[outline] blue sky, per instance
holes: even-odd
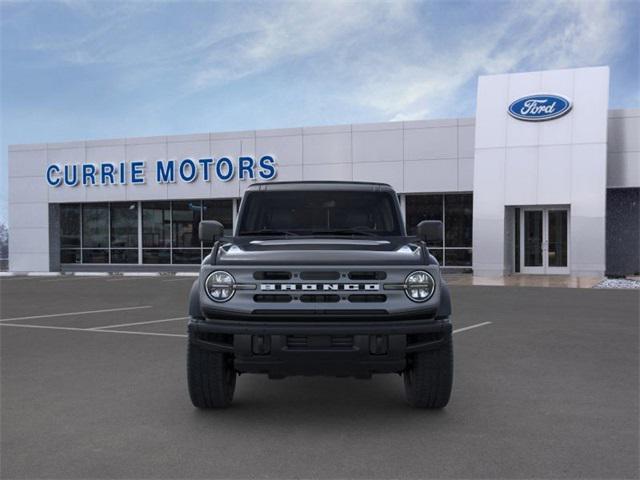
[[[474,116],[476,80],[480,74],[600,65],[611,66],[611,108],[637,108],[639,104],[639,1],[572,1],[372,2],[188,2],[20,1],[0,0],[2,116],[0,174],[0,221],[6,221],[8,144],[122,137],[463,116]]]

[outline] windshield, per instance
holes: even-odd
[[[402,236],[395,196],[390,192],[348,191],[267,191],[247,193],[243,202],[242,215],[238,229],[238,235],[318,235],[372,236]]]

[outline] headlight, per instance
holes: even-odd
[[[224,271],[213,271],[207,278],[205,284],[205,289],[208,295],[213,301],[220,302],[225,302],[232,298],[235,292],[236,287],[235,280],[232,275]]]
[[[435,281],[431,274],[425,271],[415,271],[408,275],[405,280],[404,286],[406,295],[408,296],[410,300],[417,302],[423,302],[428,300],[433,294],[435,290]]]

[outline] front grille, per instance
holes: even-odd
[[[379,303],[386,302],[387,298],[386,295],[372,294],[353,294],[348,296],[348,300],[353,303]]]
[[[299,314],[306,314],[304,309],[313,309],[312,314],[325,314],[318,309],[336,307],[344,309],[344,314],[350,316],[355,313],[349,307],[360,305],[362,310],[367,309],[365,313],[376,314],[375,308],[389,302],[394,294],[384,290],[383,284],[396,279],[395,272],[376,269],[368,270],[364,267],[349,269],[342,269],[329,266],[324,268],[279,269],[275,267],[260,269],[251,273],[254,279],[258,280],[257,291],[251,293],[254,303],[264,309],[264,314],[275,314],[270,308],[277,308],[277,304],[287,304],[292,307],[296,305],[300,307]],[[327,312],[332,315],[340,315],[339,311],[332,310]],[[379,310],[378,314],[385,314],[387,310]],[[403,271],[401,278],[405,276]]]
[[[285,294],[259,294],[254,296],[254,301],[258,303],[287,303],[292,301],[292,296]]]
[[[301,302],[306,303],[320,303],[318,302],[327,303],[334,303],[340,301],[340,296],[335,294],[304,294],[299,297]]]
[[[359,281],[384,280],[387,276],[386,272],[382,271],[353,271],[348,273],[348,277],[350,280]]]
[[[259,280],[288,280],[292,278],[291,272],[287,271],[258,271],[253,274],[254,279]]]

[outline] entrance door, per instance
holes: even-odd
[[[549,208],[523,208],[520,217],[520,272],[531,274],[569,274],[568,257],[568,232],[569,224],[568,209],[551,207]]]

